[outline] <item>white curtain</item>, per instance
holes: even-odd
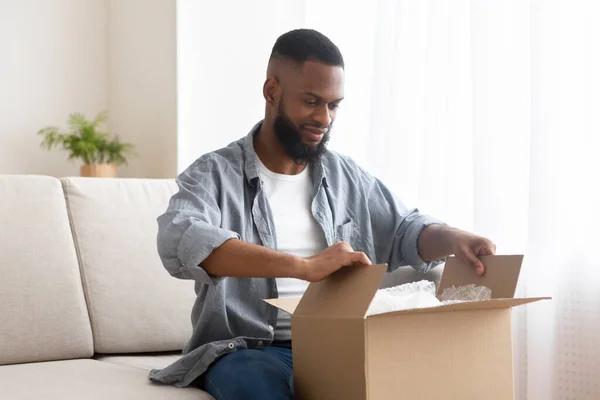
[[[515,309],[515,352],[517,399],[600,399],[600,263],[595,255],[600,224],[600,30],[600,2],[593,0],[406,0],[359,1],[309,0],[290,2],[268,1],[253,3],[255,15],[224,20],[214,15],[212,37],[203,39],[231,49],[243,34],[244,51],[256,55],[245,60],[251,67],[237,63],[235,77],[215,67],[207,78],[198,78],[198,64],[185,63],[186,51],[195,54],[188,42],[204,40],[192,35],[192,1],[179,1],[179,37],[189,45],[179,48],[180,166],[187,165],[196,155],[240,137],[263,111],[260,93],[268,53],[277,35],[293,27],[311,27],[322,31],[340,46],[346,61],[346,99],[339,111],[331,146],[351,156],[386,182],[409,207],[417,207],[462,228],[490,236],[497,244],[499,253],[525,253],[525,262],[518,290],[520,296],[552,296],[554,300]],[[223,110],[223,103],[207,101],[207,93],[227,87],[233,78],[239,91],[233,94],[232,110]],[[221,129],[219,138],[206,141],[188,121],[233,125],[236,129]],[[237,7],[248,2],[223,1],[219,7]],[[222,58],[234,57],[235,51],[223,51]],[[237,119],[229,116],[241,108],[245,109]],[[203,97],[195,103],[193,91]]]
[[[367,6],[374,9],[353,21],[346,18],[328,27],[326,19],[318,27],[338,37],[347,58],[348,99],[337,125],[335,146],[359,159],[376,174],[382,177],[407,204],[439,216],[456,225],[489,236],[498,244],[498,253],[525,253],[526,259],[518,294],[522,296],[552,296],[554,300],[515,310],[516,378],[518,399],[600,399],[600,263],[594,252],[599,240],[600,214],[600,28],[600,4],[596,1],[526,1],[522,0],[458,1],[431,0],[427,1],[383,1]],[[354,36],[368,35],[370,47],[353,42]]]

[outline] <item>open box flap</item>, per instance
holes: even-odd
[[[322,281],[311,283],[300,300],[294,298],[266,299],[266,302],[296,315],[305,315],[343,317],[358,317],[363,318],[375,294],[379,288],[387,268],[386,264],[344,267],[332,274]]]
[[[335,316],[340,317],[364,317],[369,306],[382,281],[388,266],[384,264],[377,265],[344,267],[332,274],[324,280],[309,285],[295,311],[295,315]]]
[[[292,314],[294,313],[301,298],[299,297],[287,297],[283,298],[264,299],[264,301],[282,310]]]
[[[478,257],[484,265],[486,273],[482,276],[478,276],[471,265],[460,260],[455,257],[448,257],[446,263],[438,289],[438,296],[442,293],[445,288],[462,286],[470,284],[474,284],[478,286],[485,286],[491,289],[491,295],[493,299],[509,299],[514,297],[517,284],[523,259],[523,255],[490,255]]]
[[[433,307],[410,309],[391,312],[369,316],[367,318],[371,319],[394,315],[398,315],[426,313],[448,312],[453,311],[468,311],[488,309],[502,309],[509,308],[542,300],[547,300],[552,299],[549,297],[539,297],[535,298],[521,298],[497,299],[478,301],[457,303]]]

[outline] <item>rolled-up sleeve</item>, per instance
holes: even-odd
[[[426,272],[444,260],[437,260],[430,262],[426,262],[419,256],[418,243],[420,234],[428,225],[445,223],[433,217],[419,213],[419,209],[407,209],[403,203],[380,181],[374,178],[369,195],[369,209],[374,242],[378,259],[388,263],[390,271],[407,264],[419,271]]]
[[[157,218],[158,226],[157,245],[160,258],[165,268],[172,276],[183,279],[189,279],[213,285],[223,278],[208,274],[201,266],[202,262],[217,248],[230,239],[240,239],[240,235],[235,232],[220,228],[221,222],[221,211],[218,204],[220,178],[218,165],[213,159],[200,159],[177,177],[176,181],[179,189],[171,198],[166,212]]]

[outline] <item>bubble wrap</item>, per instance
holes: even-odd
[[[451,301],[470,301],[491,300],[491,289],[484,286],[477,286],[473,284],[463,286],[455,287],[445,288],[439,298],[442,302]]]

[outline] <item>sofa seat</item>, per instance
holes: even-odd
[[[155,384],[148,380],[147,371],[141,368],[135,368],[89,359],[79,359],[58,361],[8,365],[0,366],[0,386],[3,399],[36,400],[78,400],[82,399],[93,400],[99,399],[130,400],[140,399],[149,400],[179,399],[186,400],[214,400],[210,395],[196,388],[176,388],[171,386]]]
[[[177,360],[182,356],[181,352],[167,352],[165,353],[135,354],[127,354],[123,355],[115,354],[106,355],[98,354],[94,356],[94,359],[101,361],[129,367],[138,368],[148,371],[152,369],[161,369],[166,367]]]

